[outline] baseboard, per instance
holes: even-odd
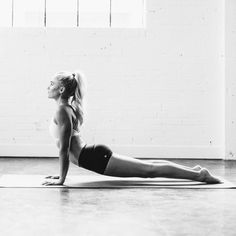
[[[219,146],[208,147],[210,146],[175,146],[141,145],[109,145],[114,152],[122,155],[126,155],[139,158],[148,158],[152,159],[154,158],[163,159],[161,158],[169,159],[173,158],[184,159],[224,159],[224,149]],[[58,151],[55,145],[36,145],[32,144],[28,145],[22,145],[18,144],[16,145],[0,144],[0,156],[5,157],[50,157],[54,157],[58,156]]]

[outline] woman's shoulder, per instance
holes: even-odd
[[[58,107],[55,116],[56,123],[72,122],[73,128],[75,130],[79,129],[78,128],[78,121],[74,112],[73,108],[68,104],[63,104],[59,106]],[[72,111],[73,109],[73,113]]]
[[[58,119],[62,118],[71,117],[71,113],[68,105],[67,105],[61,104],[63,105],[59,105],[55,113],[55,118]]]

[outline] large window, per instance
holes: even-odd
[[[0,27],[70,27],[103,28],[141,28],[145,26],[145,0],[0,0]]]
[[[35,27],[39,26],[43,27],[44,23],[44,5],[42,0],[38,1],[32,0],[13,0],[12,9],[12,21],[13,19],[12,25],[15,27]],[[2,0],[5,1],[7,0]]]

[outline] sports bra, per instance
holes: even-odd
[[[59,131],[58,126],[54,121],[52,117],[49,127],[49,131],[52,137],[56,139],[59,139]],[[73,128],[71,136],[80,136],[80,132],[74,129]]]
[[[49,127],[49,132],[53,138],[58,139],[59,139],[59,132],[58,125],[55,123],[53,118],[52,117]],[[80,136],[80,131],[73,129],[72,132],[71,136]],[[70,106],[73,111],[74,111],[72,107]]]

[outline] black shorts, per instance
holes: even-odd
[[[111,156],[112,156],[112,152],[109,147],[108,147],[104,145],[93,145],[89,146],[85,145],[82,149],[80,154],[78,163],[80,167],[96,172],[96,173],[103,174],[105,170]]]

